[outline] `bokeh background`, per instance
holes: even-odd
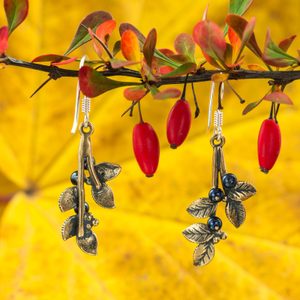
[[[98,162],[107,161],[119,163],[123,168],[122,173],[110,185],[114,191],[117,209],[106,210],[96,206],[88,195],[92,213],[101,220],[95,229],[99,242],[99,254],[95,258],[79,251],[74,238],[65,242],[61,240],[60,226],[70,214],[60,212],[56,203],[60,193],[70,185],[69,176],[76,168],[79,135],[70,135],[74,108],[76,79],[61,79],[51,82],[33,98],[28,96],[47,78],[46,74],[14,67],[7,67],[0,71],[0,182],[1,208],[0,233],[0,299],[36,300],[57,299],[114,299],[119,300],[150,299],[300,299],[300,199],[299,174],[300,162],[299,81],[292,84],[285,89],[296,104],[292,107],[282,107],[279,116],[282,135],[282,150],[278,162],[269,175],[262,174],[258,168],[256,142],[261,122],[268,116],[269,103],[264,103],[255,111],[246,116],[242,116],[243,107],[229,90],[225,90],[224,133],[226,137],[225,156],[228,170],[238,175],[239,179],[253,183],[258,191],[256,196],[246,201],[247,219],[241,229],[236,229],[226,220],[221,207],[220,214],[224,219],[223,229],[230,237],[216,246],[216,255],[212,263],[200,269],[192,265],[192,254],[196,245],[185,240],[181,233],[188,225],[200,221],[187,214],[186,208],[193,200],[206,195],[211,186],[211,148],[209,142],[211,133],[207,131],[207,114],[209,83],[196,84],[196,90],[201,108],[200,118],[194,120],[188,141],[175,151],[168,148],[165,132],[167,114],[175,100],[158,101],[147,97],[143,101],[144,119],[151,123],[160,136],[161,154],[159,170],[153,178],[148,179],[142,174],[133,158],[131,142],[131,131],[138,118],[119,117],[130,103],[123,98],[121,90],[114,90],[93,100],[91,117],[96,129],[92,139],[95,156]],[[158,32],[158,47],[172,47],[177,34],[184,32],[191,33],[193,27],[201,18],[207,1],[194,1],[96,0],[84,1],[74,0],[52,1],[31,0],[28,19],[11,36],[8,55],[28,61],[41,54],[52,53],[62,54],[67,49],[80,21],[89,13],[96,10],[108,10],[118,22],[131,22],[145,34],[154,26]],[[255,1],[246,17],[257,16],[256,36],[262,46],[266,31],[269,26],[275,41],[300,31],[300,2],[296,0]],[[259,99],[268,90],[267,80],[251,80],[233,83],[238,92],[249,102]],[[228,0],[210,1],[209,18],[222,25],[227,11]],[[97,58],[88,44],[73,54],[80,56],[87,52],[91,58]],[[0,11],[0,23],[5,24],[4,12]],[[295,55],[299,38],[290,50]],[[253,56],[247,55],[248,62],[257,62]],[[119,38],[116,30],[113,40]],[[187,98],[192,101],[190,90]]]

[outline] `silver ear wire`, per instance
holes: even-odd
[[[71,131],[72,134],[76,133],[78,126],[79,115],[80,99],[80,89],[79,82],[78,80],[76,92],[75,105],[75,109],[73,123]],[[85,55],[80,59],[79,69],[84,66],[85,61],[87,57]]]
[[[210,129],[212,121],[212,113],[213,105],[213,101],[215,90],[215,83],[213,80],[211,84],[210,95],[209,103],[208,114],[208,129]]]

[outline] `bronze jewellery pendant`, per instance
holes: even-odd
[[[80,123],[79,130],[81,136],[78,157],[78,171],[73,172],[71,176],[71,181],[74,186],[68,188],[60,195],[59,202],[59,209],[63,212],[73,209],[76,214],[68,218],[64,223],[62,227],[62,237],[64,241],[74,236],[76,236],[77,243],[80,249],[87,253],[95,255],[97,252],[97,236],[92,232],[92,227],[98,225],[98,222],[89,211],[89,207],[85,198],[85,184],[90,185],[93,198],[98,205],[107,208],[114,208],[114,200],[113,193],[109,186],[105,182],[112,179],[120,173],[121,168],[118,164],[105,163],[95,164],[95,161],[92,155],[92,149],[90,136],[93,132],[93,125],[89,122]],[[84,174],[88,172],[88,176]]]
[[[199,266],[203,266],[209,263],[214,256],[215,250],[213,245],[227,238],[227,234],[221,231],[222,225],[222,220],[216,216],[217,205],[222,201],[225,202],[225,209],[226,215],[229,220],[235,227],[239,227],[245,220],[246,212],[242,202],[255,194],[256,190],[251,184],[242,181],[238,181],[235,175],[231,173],[227,173],[223,153],[223,147],[226,139],[220,134],[215,134],[211,139],[211,144],[213,148],[213,186],[207,197],[196,200],[188,207],[187,211],[193,216],[199,218],[209,218],[207,223],[199,223],[191,225],[183,231],[184,236],[190,241],[198,244],[194,252],[194,265]],[[219,177],[220,177],[223,189],[219,188]]]

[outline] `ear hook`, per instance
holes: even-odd
[[[75,105],[75,109],[73,123],[71,131],[72,134],[76,133],[78,126],[79,115],[80,99],[80,89],[79,82],[78,80],[76,92]],[[85,61],[87,57],[85,54],[80,60],[79,69],[84,66]]]

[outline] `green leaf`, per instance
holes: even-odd
[[[265,46],[263,55],[263,59],[267,64],[278,67],[285,67],[299,64],[298,60],[292,56],[288,54],[273,42],[270,35],[270,31],[268,29],[266,36]]]
[[[79,82],[82,93],[88,97],[95,97],[108,91],[119,87],[128,86],[138,85],[138,83],[130,82],[124,82],[112,80],[106,77],[92,68],[87,66],[83,66],[79,71]]]
[[[77,30],[72,42],[68,49],[65,53],[65,55],[67,55],[73,51],[87,42],[91,40],[91,36],[90,36],[88,31],[87,28],[91,28],[91,30],[95,31],[98,26],[104,22],[112,19],[112,17],[109,13],[102,11],[97,11],[90,14],[82,20]]]
[[[246,12],[251,5],[253,1],[254,0],[230,0],[229,9],[229,13],[232,14],[236,14],[241,16],[242,15]]]
[[[69,58],[69,57],[61,55],[53,54],[47,54],[36,57],[31,61],[33,62],[59,62],[63,60],[68,60]]]
[[[251,29],[252,26],[248,27],[248,21],[243,18],[239,16],[234,14],[231,14],[226,17],[226,22],[236,33],[239,36],[240,40],[243,40],[244,33],[246,29],[247,28]],[[253,53],[259,57],[261,57],[262,53],[257,43],[254,33],[252,33],[246,44],[246,45]]]
[[[194,63],[185,63],[173,71],[164,75],[160,76],[163,78],[173,77],[183,75],[187,75],[185,74],[191,73],[196,71],[197,65]]]
[[[8,23],[9,33],[10,34],[24,21],[27,16],[28,12],[28,0],[4,0],[4,7]]]
[[[245,108],[242,113],[244,115],[245,115],[251,111],[259,105],[263,100],[264,99],[260,99],[260,100],[253,102],[249,103]]]
[[[229,14],[234,14],[242,16],[248,9],[251,5],[253,1],[254,0],[230,0],[229,9]],[[224,29],[224,35],[226,35],[228,31],[228,25],[226,25]]]
[[[147,64],[151,69],[152,63],[152,62],[156,45],[157,37],[157,33],[155,29],[152,29],[149,33],[145,41],[143,48],[143,53]]]
[[[193,62],[195,61],[194,55],[195,51],[195,44],[191,35],[189,34],[183,33],[178,36],[177,37],[174,44],[175,49],[179,55],[180,54],[189,57],[190,61]]]

